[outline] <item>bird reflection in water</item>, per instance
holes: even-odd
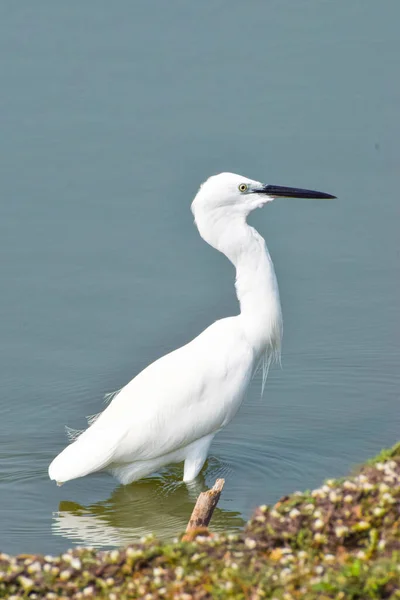
[[[65,500],[60,502],[58,512],[53,514],[52,530],[53,534],[64,537],[73,543],[98,547],[109,547],[125,545],[139,540],[142,536],[152,533],[159,539],[168,540],[180,535],[185,529],[197,498],[200,493],[209,487],[204,476],[200,476],[188,486],[181,482],[181,467],[171,466],[160,474],[115,489],[109,499],[87,506]],[[212,531],[233,531],[243,527],[244,521],[239,512],[226,510],[217,506],[214,512],[211,525]],[[217,477],[225,476],[229,468],[210,456],[206,473],[207,481],[212,485]]]

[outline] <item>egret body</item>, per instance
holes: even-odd
[[[118,392],[103,412],[69,445],[50,463],[49,476],[60,484],[101,470],[109,470],[121,483],[126,484],[152,473],[167,464],[184,461],[184,482],[194,480],[204,464],[213,438],[235,415],[243,400],[253,374],[261,363],[266,370],[270,362],[280,357],[282,333],[282,318],[278,286],[272,261],[263,237],[245,221],[249,213],[278,197],[334,198],[327,194],[301,189],[267,185],[230,173],[222,173],[208,179],[200,188],[192,204],[192,211],[201,237],[212,246],[227,256],[236,268],[236,291],[240,306],[240,314],[216,321],[189,343],[153,362]]]

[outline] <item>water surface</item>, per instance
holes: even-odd
[[[280,200],[251,216],[251,222],[266,238],[275,263],[281,291],[285,328],[282,368],[271,369],[264,399],[260,399],[260,378],[255,378],[245,405],[230,426],[215,438],[199,489],[223,475],[227,483],[212,525],[216,528],[239,528],[257,503],[272,502],[294,489],[318,485],[324,477],[338,475],[399,438],[399,316],[398,173],[400,84],[398,74],[400,4],[393,0],[382,6],[372,0],[344,2],[238,1],[169,2],[53,3],[47,0],[33,4],[3,3],[0,12],[0,249],[1,253],[0,352],[1,375],[0,422],[0,549],[9,552],[58,552],[74,544],[86,543],[102,547],[128,542],[151,530],[163,537],[176,536],[185,526],[197,492],[180,485],[180,466],[125,488],[104,473],[57,488],[47,477],[47,465],[66,443],[64,425],[83,428],[86,416],[101,410],[103,394],[119,388],[151,361],[191,339],[214,320],[237,312],[231,264],[198,237],[189,208],[200,182],[213,173],[228,170],[270,183],[319,189],[338,195],[337,202]]]

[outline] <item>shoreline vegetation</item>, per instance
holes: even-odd
[[[0,552],[0,598],[15,600],[22,598],[55,600],[67,598],[98,598],[112,600],[124,600],[129,598],[189,600],[194,599],[225,599],[324,600],[391,599],[400,598],[400,443],[367,462],[346,478],[328,480],[319,488],[312,491],[296,492],[282,498],[273,506],[259,506],[242,532],[233,534],[214,534],[206,528],[191,530],[172,543],[162,543],[151,537],[143,538],[140,543],[107,552],[86,548],[75,548],[59,556],[23,555],[12,557]]]

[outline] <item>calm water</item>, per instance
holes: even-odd
[[[47,465],[66,443],[64,424],[83,428],[86,416],[100,411],[104,394],[120,387],[149,362],[192,338],[213,320],[237,312],[231,264],[199,238],[188,207],[202,179],[225,169],[272,183],[322,189],[340,197],[332,203],[282,199],[253,215],[251,221],[267,239],[280,283],[285,325],[283,368],[271,370],[264,399],[260,401],[260,379],[255,380],[247,400],[234,422],[216,438],[201,486],[225,475],[226,484],[213,527],[240,527],[257,503],[272,502],[284,493],[318,484],[324,477],[337,475],[400,438],[399,389],[399,226],[400,84],[398,76],[400,3],[393,0],[382,6],[373,0],[347,2],[205,0],[197,5],[183,1],[56,3],[46,1],[31,3],[3,3],[0,9],[0,250],[1,254],[0,545],[7,552],[60,551],[76,543],[108,546],[131,540],[151,530],[165,538],[183,530],[197,492],[179,484],[180,466],[125,488],[103,473],[58,488],[47,479]]]

